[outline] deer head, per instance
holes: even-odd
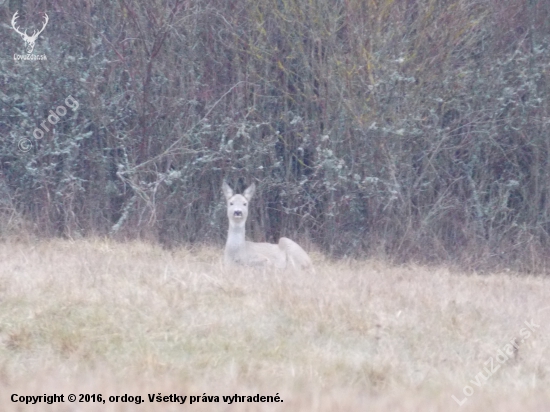
[[[234,193],[227,183],[224,180],[222,187],[227,203],[227,213],[231,227],[235,226],[238,227],[244,227],[248,214],[248,204],[253,196],[255,191],[255,184],[253,183],[246,189],[242,195]]]
[[[25,41],[25,45],[27,53],[30,54],[32,53],[35,45],[35,42],[39,35],[45,28],[49,20],[48,15],[44,12],[44,22],[42,28],[38,31],[35,30],[31,36],[26,35],[26,30],[22,33],[16,25],[16,21],[18,17],[18,11],[16,11],[11,21],[13,29],[19,34],[20,34],[24,41]]]

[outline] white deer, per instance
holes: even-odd
[[[222,190],[227,202],[227,214],[229,221],[229,229],[224,254],[224,262],[229,265],[233,264],[258,267],[268,267],[280,269],[308,269],[314,271],[311,260],[306,252],[296,243],[290,239],[282,237],[277,244],[251,242],[245,240],[245,226],[248,214],[248,205],[255,192],[255,184],[250,185],[242,194],[236,194],[224,180]]]
[[[35,45],[35,41],[45,28],[49,20],[48,15],[44,12],[44,18],[45,20],[42,27],[39,31],[35,30],[31,36],[27,35],[27,30],[22,33],[16,25],[16,21],[18,17],[18,11],[16,11],[11,21],[13,29],[19,34],[20,34],[24,41],[25,41],[25,45],[27,53],[30,54],[32,53]]]

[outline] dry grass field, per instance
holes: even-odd
[[[117,243],[103,240],[56,241],[0,243],[0,410],[5,411],[425,411],[550,411],[550,278],[503,273],[484,275],[457,273],[444,268],[392,267],[379,262],[332,262],[313,254],[317,274],[262,273],[258,271],[226,272],[221,265],[222,250],[210,249],[169,251],[144,243]],[[63,394],[65,403],[28,405],[11,401],[12,396],[31,396]],[[283,403],[240,402],[229,405],[223,395],[279,395]],[[148,402],[148,394],[187,396],[185,404]],[[68,394],[101,394],[106,403],[67,402]],[[109,402],[109,396],[141,396],[144,402]],[[219,397],[219,402],[203,403],[203,394]]]

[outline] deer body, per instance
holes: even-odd
[[[233,264],[256,267],[270,267],[280,269],[290,268],[295,269],[313,269],[311,261],[306,252],[296,243],[290,239],[282,237],[277,244],[249,242],[245,240],[245,226],[248,213],[248,205],[255,192],[255,185],[253,184],[245,190],[243,194],[235,194],[225,181],[222,187],[227,203],[227,213],[229,221],[229,229],[224,254],[224,262],[229,265]]]

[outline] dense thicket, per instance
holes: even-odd
[[[220,188],[223,177],[240,190],[254,179],[260,188],[252,209],[251,238],[272,241],[282,235],[313,244],[331,255],[387,256],[400,261],[453,262],[473,268],[496,266],[535,270],[546,269],[550,234],[550,143],[549,136],[550,2],[543,0],[401,0],[238,0],[118,1],[92,0],[80,2],[10,0],[0,10],[3,57],[0,61],[1,202],[4,234],[22,227],[44,236],[103,235],[154,238],[166,244],[189,242],[223,242],[227,225]],[[38,27],[46,10],[50,23],[36,41],[35,54],[46,54],[47,61],[15,61],[12,54],[24,52],[24,42],[8,25],[17,9],[21,27]],[[39,140],[32,133],[69,95],[80,103],[77,111],[70,110]]]

